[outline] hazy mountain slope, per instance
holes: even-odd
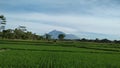
[[[55,30],[52,31],[48,33],[48,34],[52,36],[53,39],[58,39],[58,35],[61,34],[65,34],[66,35],[65,39],[78,39],[80,38],[72,34],[67,34],[63,32]]]

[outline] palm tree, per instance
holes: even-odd
[[[63,40],[65,36],[65,34],[59,34],[58,36],[59,40]]]
[[[1,31],[5,30],[6,20],[6,18],[2,15],[0,15],[0,31]]]

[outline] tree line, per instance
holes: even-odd
[[[52,36],[48,34],[42,35],[38,35],[29,31],[28,31],[24,29],[26,31],[24,31],[21,29],[15,28],[17,29],[10,29],[4,30],[1,32],[0,33],[0,38],[3,39],[15,39],[28,40],[49,40],[47,41],[54,40],[50,37]],[[58,37],[59,40],[64,40],[65,35],[63,34],[59,34]]]
[[[17,39],[30,40],[40,40],[41,38],[41,36],[37,35],[34,33],[27,31],[25,32],[21,30],[16,28],[17,29],[11,30],[13,29],[2,30],[4,31],[0,32],[0,35],[1,39]]]

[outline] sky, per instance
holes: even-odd
[[[26,26],[28,30],[38,34],[43,34],[53,30],[57,30],[62,31],[66,33],[71,33],[76,35],[79,36],[80,32],[85,32],[96,33],[113,35],[120,36],[120,0],[0,0],[0,16],[1,14],[5,16],[7,20],[7,24],[6,27],[7,29],[12,28],[12,29],[16,28],[21,25],[24,26]]]

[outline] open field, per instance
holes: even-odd
[[[108,43],[101,43],[83,42],[72,42],[74,41],[68,42],[53,42],[35,41],[24,41],[6,40],[0,40],[0,67],[3,68],[120,68],[120,44]]]

